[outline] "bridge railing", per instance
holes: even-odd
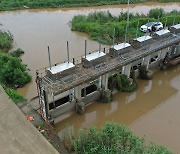
[[[132,55],[132,52],[130,57],[129,54],[125,54],[115,58],[113,59],[117,61],[108,61],[104,62],[101,66],[85,69],[87,71],[83,71],[83,72],[70,75],[69,78],[72,78],[72,80],[68,80],[64,78],[60,78],[59,80],[53,81],[46,76],[43,77],[43,81],[45,85],[49,87],[52,91],[62,91],[62,92],[72,88],[72,87],[84,82],[85,82],[91,79],[93,80],[94,78],[109,72],[113,70],[113,69],[117,69],[122,66],[142,58],[143,57],[147,56],[157,51],[172,45],[172,44],[180,42],[180,36],[173,38],[158,45],[155,45],[147,49],[143,50],[143,48],[140,49],[135,51]]]

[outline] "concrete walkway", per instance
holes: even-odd
[[[58,154],[58,153],[54,147],[43,137],[29,121],[27,121],[25,116],[20,110],[8,97],[1,86],[0,87],[0,153],[3,154]]]

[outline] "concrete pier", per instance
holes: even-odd
[[[145,65],[147,70],[148,70],[151,56],[149,54],[146,58],[145,56],[142,61],[142,65]]]
[[[74,88],[75,90],[74,89],[75,93],[75,99],[80,100],[81,100],[81,88],[82,90],[81,86],[82,88],[81,84],[80,86],[78,86]]]
[[[106,75],[101,76],[101,87],[103,90],[107,90],[108,88],[108,74],[104,74]]]
[[[130,73],[132,64],[128,64],[128,65],[122,67],[122,74],[126,75],[129,79],[130,75]]]

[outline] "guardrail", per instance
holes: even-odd
[[[179,43],[180,41],[180,37],[178,36],[174,37],[176,38],[171,38],[171,40],[166,41],[161,44],[160,45],[151,47],[149,45],[149,49],[147,49],[147,46],[138,50],[134,51],[133,53],[125,54],[119,56],[111,59],[111,61],[107,61],[102,64],[102,66],[99,65],[99,67],[87,68],[89,69],[84,68],[84,71],[82,71],[79,73],[72,74],[69,78],[71,78],[74,80],[69,80],[69,81],[64,78],[58,79],[60,80],[53,81],[49,78],[46,76],[42,77],[42,83],[49,88],[50,91],[57,93],[61,93],[70,89],[81,84],[97,78],[97,77],[110,72],[123,66],[138,60],[151,54],[160,50],[164,48],[166,48],[174,44],[175,43]],[[77,65],[81,65],[81,63],[77,63]],[[77,66],[77,70],[78,72],[78,68]],[[131,56],[131,57],[129,56],[130,54]]]

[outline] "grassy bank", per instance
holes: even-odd
[[[74,16],[71,22],[71,27],[72,31],[76,31],[83,32],[87,33],[90,37],[90,38],[99,42],[103,44],[112,44],[112,41],[114,33],[114,28],[115,30],[115,42],[123,42],[125,37],[127,13],[125,13],[119,12],[121,13],[117,16],[113,16],[110,12],[93,12],[95,13],[91,13],[87,16],[82,15]],[[174,11],[173,11],[169,13],[165,13],[163,9],[154,9],[149,11],[148,15],[138,14],[134,14],[130,13],[129,18],[130,19],[129,26],[128,36],[129,40],[135,38],[137,26],[139,20],[139,24],[138,31],[141,24],[142,25],[148,22],[149,21],[157,21],[159,17],[159,19],[162,23],[167,25],[168,26],[172,25],[174,19],[175,13],[176,15],[176,22],[180,20],[180,12]],[[138,32],[138,36],[144,35],[145,34],[139,31]],[[166,21],[166,16],[167,18],[167,24]]]
[[[100,129],[96,129],[98,128],[92,127],[87,130],[80,130],[75,138],[71,135],[70,131],[67,131],[67,135],[65,132],[64,144],[68,147],[69,150],[75,151],[76,154],[82,154],[86,153],[91,154],[121,154],[151,154],[171,154],[173,153],[166,148],[162,146],[154,145],[156,144],[151,143],[148,145],[144,143],[144,139],[137,136],[126,127],[126,126],[114,123],[107,123]]]
[[[45,0],[47,1],[43,0],[1,0],[0,3],[0,11],[9,10],[13,10],[31,8],[54,8],[71,7],[89,6],[109,5],[118,4],[127,4],[127,0],[90,0]],[[153,0],[151,1],[158,2],[177,2],[180,0]],[[147,2],[150,0],[130,0],[130,3],[136,3]]]
[[[22,54],[25,52],[18,48],[10,53],[9,54],[9,50],[13,47],[13,36],[8,32],[0,31],[0,83],[4,88],[6,92],[15,103],[26,101],[26,99],[22,96],[16,92],[15,88],[24,86],[27,83],[31,81],[31,77],[28,73],[28,71],[27,66],[23,64],[21,59],[20,58],[21,54]]]

